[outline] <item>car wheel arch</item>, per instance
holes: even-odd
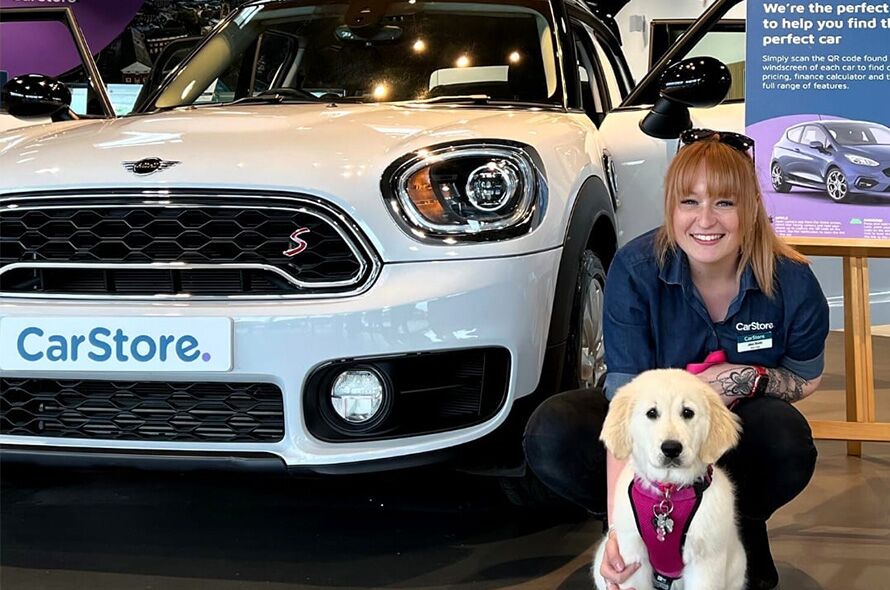
[[[617,249],[617,239],[616,222],[611,195],[601,177],[592,176],[583,183],[576,196],[566,231],[556,284],[548,337],[548,346],[564,343],[568,338],[570,332],[575,293],[583,252],[590,249],[598,256],[606,271]]]

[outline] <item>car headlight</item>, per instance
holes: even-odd
[[[411,233],[420,238],[460,240],[485,240],[511,237],[529,232],[542,211],[545,188],[543,177],[533,159],[533,153],[524,146],[502,143],[472,143],[421,150],[401,159],[388,169],[383,179],[383,189],[396,216]]]
[[[857,155],[849,154],[844,154],[845,158],[846,158],[851,162],[858,165],[868,166],[872,167],[876,167],[880,165],[879,162],[866,157]]]

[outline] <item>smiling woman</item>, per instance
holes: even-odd
[[[765,520],[804,489],[815,467],[816,451],[807,421],[791,404],[814,392],[822,377],[824,345],[828,330],[828,303],[805,259],[782,243],[774,234],[765,211],[751,158],[738,136],[710,131],[693,135],[671,164],[665,182],[665,225],[628,243],[617,253],[608,274],[605,292],[604,329],[607,374],[604,391],[578,390],[551,398],[531,419],[525,440],[529,463],[543,481],[568,498],[582,498],[588,509],[601,510],[604,495],[610,515],[623,462],[586,442],[599,437],[608,398],[642,372],[656,368],[685,368],[715,390],[744,424],[739,447],[718,460],[737,485],[741,535],[748,561],[748,588],[761,590],[775,587],[778,577],[770,552]],[[610,581],[609,590],[626,581],[637,569],[623,566],[620,539],[613,533],[606,544],[601,576]],[[605,490],[578,491],[579,484],[606,476]]]

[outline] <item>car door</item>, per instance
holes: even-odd
[[[618,200],[619,245],[622,245],[631,239],[661,224],[663,219],[663,179],[669,163],[677,151],[679,141],[656,139],[644,134],[638,126],[658,97],[658,81],[666,68],[690,56],[709,55],[729,64],[733,72],[744,72],[744,58],[738,49],[745,46],[744,27],[717,27],[729,10],[742,0],[722,0],[712,5],[665,54],[661,60],[653,67],[620,105],[606,116],[600,128],[604,142],[614,161]],[[729,98],[716,107],[705,109],[689,109],[693,126],[744,132],[744,91],[743,74],[733,85]]]
[[[14,51],[0,52],[0,83],[5,84],[21,74],[47,74],[65,84],[72,96],[69,118],[111,118],[115,116],[115,107],[73,11],[66,7],[22,7],[10,8],[2,7],[0,11],[0,36],[21,44]],[[41,39],[53,38],[62,52],[55,63],[49,55],[45,59],[50,64],[66,64],[63,71],[35,71],[17,62],[16,57],[23,52],[39,54]],[[0,131],[38,124],[48,123],[56,120],[48,115],[12,115],[5,105],[0,105]],[[76,55],[72,63],[65,61]]]
[[[626,97],[632,85],[629,69],[620,52],[616,53],[610,46],[618,42],[609,31],[599,29],[603,26],[584,12],[570,11],[571,35],[580,96],[580,107],[595,126],[600,126],[610,111]],[[600,133],[595,129],[590,129],[589,140],[585,142],[591,161],[601,161],[605,177],[604,182],[608,188],[614,207],[617,199],[614,166],[611,155],[601,139]],[[575,73],[567,70],[567,76]]]
[[[804,128],[798,148],[798,156],[793,167],[789,172],[807,180],[818,182],[823,181],[827,168],[832,156],[830,147],[831,143],[827,134],[821,126],[811,124]]]

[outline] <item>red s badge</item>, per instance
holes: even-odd
[[[304,251],[308,247],[308,243],[297,236],[310,232],[309,228],[305,228],[296,229],[290,236],[290,240],[296,243],[294,247],[282,252],[286,257],[292,257]]]

